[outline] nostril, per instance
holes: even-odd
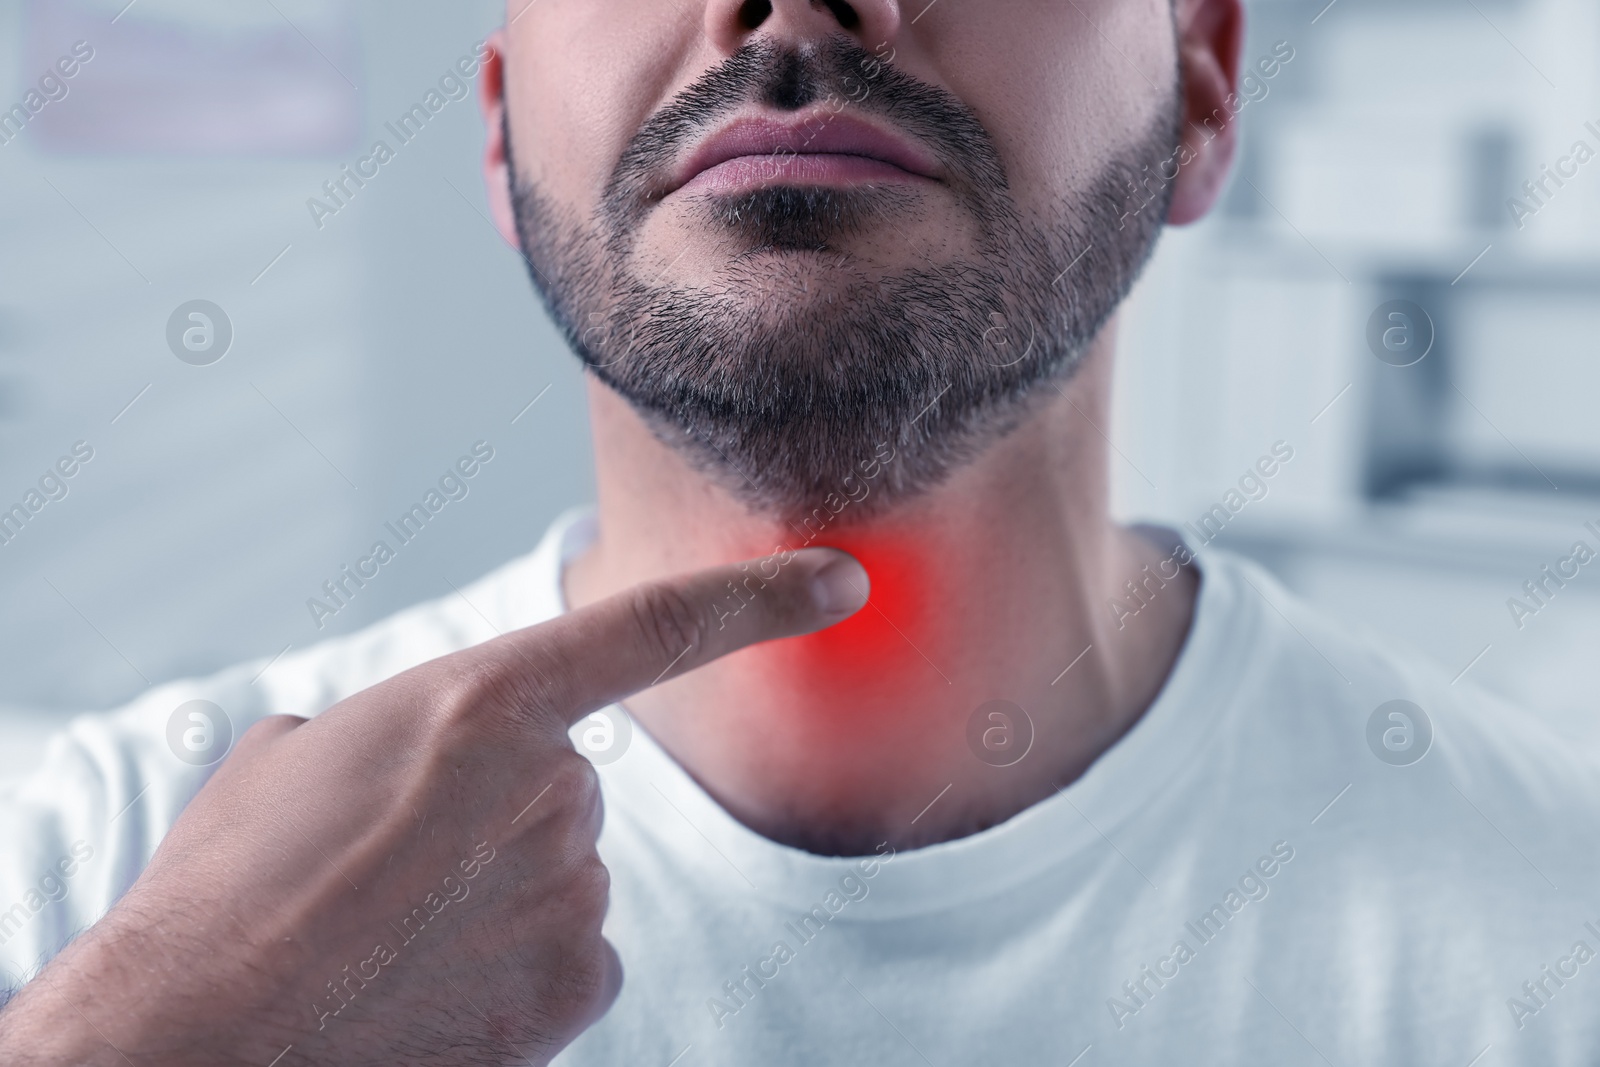
[[[772,13],[772,5],[770,0],[745,0],[738,12],[738,19],[741,29],[748,31],[758,28]]]
[[[851,5],[843,0],[822,0],[825,5],[844,29],[849,30],[855,30],[860,24],[860,17]]]

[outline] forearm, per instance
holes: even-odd
[[[105,1037],[96,1034],[83,1009],[104,1010],[91,996],[86,1006],[76,1002],[86,994],[65,970],[56,973],[53,965],[16,993],[0,1010],[0,1062],[12,1067],[99,1067],[120,1064],[126,1067],[127,1061]]]
[[[129,929],[113,913],[70,944],[0,1010],[0,1063],[10,1067],[166,1067],[241,1062],[219,1038],[218,1020],[230,1016],[229,997],[221,988],[213,988],[211,1004],[186,1003],[179,992],[182,976],[169,973],[169,956],[137,930]]]

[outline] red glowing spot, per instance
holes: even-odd
[[[823,631],[758,646],[744,653],[777,683],[804,688],[811,704],[837,702],[837,706],[904,705],[913,693],[950,684],[935,664],[948,642],[945,638],[951,613],[937,602],[937,562],[929,551],[911,543],[903,534],[847,530],[836,534],[826,531],[807,544],[799,536],[788,541],[789,548],[828,546],[848,552],[866,569],[870,582],[869,602],[851,617]]]
[[[866,568],[871,584],[868,604],[848,619],[832,627],[794,640],[802,655],[816,668],[842,672],[858,683],[869,681],[876,673],[903,676],[906,669],[920,663],[924,671],[933,671],[916,647],[933,639],[927,581],[930,562],[912,547],[878,538],[828,538],[828,545],[851,553]]]

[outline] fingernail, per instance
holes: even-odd
[[[854,613],[866,604],[870,589],[870,582],[864,568],[852,557],[842,554],[837,558],[826,564],[812,576],[811,587],[814,603],[823,614],[844,616]]]

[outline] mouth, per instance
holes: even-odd
[[[942,175],[935,160],[907,140],[879,126],[845,114],[823,110],[778,120],[764,116],[744,117],[726,125],[697,145],[675,170],[663,196],[682,191],[718,195],[735,194],[774,185],[826,186],[830,187],[937,182]]]

